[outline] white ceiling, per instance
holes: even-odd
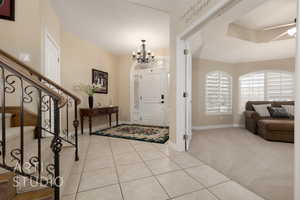
[[[233,22],[248,28],[259,29],[266,26],[270,26],[290,22],[294,18],[297,6],[296,7],[297,0],[269,0],[257,7],[253,2],[261,0],[253,0],[249,1],[242,1],[239,8],[234,8],[223,16],[220,17],[209,24],[205,28],[202,32],[203,47],[193,55],[201,58],[233,63],[244,62],[279,59],[284,58],[294,57],[296,49],[296,40],[292,39],[268,42],[269,43],[256,43],[239,39],[233,37],[227,36],[228,25]],[[244,12],[242,8],[247,8],[251,10],[250,12]],[[251,8],[251,4],[253,4],[253,8]]]
[[[115,54],[126,54],[136,50],[139,45],[141,39],[146,39],[150,49],[165,48],[169,47],[169,16],[167,12],[174,1],[175,0],[128,0],[91,0],[87,1],[77,0],[53,0],[54,6],[66,29],[76,34],[82,38],[90,41]]]

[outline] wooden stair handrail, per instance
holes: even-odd
[[[0,49],[0,61],[2,61],[11,67],[18,71],[21,70],[17,68],[17,66],[21,67],[21,68],[26,70],[30,75],[32,75],[36,76],[39,80],[43,80],[52,85],[66,94],[72,98],[79,104],[81,103],[81,99],[67,90],[57,84],[53,81],[41,74],[41,73],[22,62],[17,59],[13,56]],[[50,88],[46,86],[42,83],[39,81],[36,81],[36,79],[31,78],[32,82],[33,80],[36,82],[40,82],[38,85],[43,85],[43,88],[48,91],[51,90],[51,93],[56,93],[52,95],[54,95],[60,98],[63,97],[54,91]],[[68,100],[63,100],[60,102],[64,102],[63,104],[65,104],[65,102],[63,101],[67,101]],[[6,63],[9,61],[10,61],[10,63]],[[22,73],[23,75],[25,74],[23,73]]]
[[[16,74],[16,75],[21,77],[27,81],[32,84],[37,88],[41,90],[49,95],[55,99],[59,100],[59,104],[61,107],[67,103],[67,99],[65,98],[55,91],[48,87],[46,85],[35,79],[31,76],[21,71],[8,60],[4,59],[1,55],[1,52],[0,55],[0,63],[2,63],[6,66],[3,67],[12,73]]]

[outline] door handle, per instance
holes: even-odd
[[[161,101],[162,104],[164,104],[164,101]]]

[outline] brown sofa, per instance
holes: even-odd
[[[294,120],[292,119],[282,119],[266,117],[260,117],[259,115],[254,109],[252,105],[266,104],[270,104],[275,107],[279,107],[282,105],[294,105],[293,101],[274,102],[268,101],[250,101],[246,103],[245,120],[245,125],[248,130],[255,134],[257,134],[267,140],[273,141],[290,142],[294,142]]]

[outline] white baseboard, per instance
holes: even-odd
[[[133,122],[129,121],[119,121],[119,124],[133,124]]]
[[[175,143],[174,143],[169,140],[168,142],[168,146],[172,149],[179,152],[184,152],[185,151],[185,147],[181,145],[179,145]]]
[[[97,131],[104,129],[109,128],[109,125],[105,124],[101,124],[103,125],[92,126],[92,132]],[[88,133],[89,135],[89,126],[88,128],[84,128],[83,131],[84,134]],[[78,131],[78,135],[81,135],[81,129],[79,126]],[[75,131],[73,131],[68,134],[75,134]],[[112,124],[113,125],[116,123],[113,121]],[[119,123],[120,125],[120,122]]]
[[[228,128],[239,127],[243,127],[242,125],[238,124],[219,124],[221,125],[216,125],[200,126],[194,126],[193,125],[192,130],[206,130],[213,129]]]
[[[241,128],[245,128],[245,125],[243,124],[233,124],[233,127]]]

